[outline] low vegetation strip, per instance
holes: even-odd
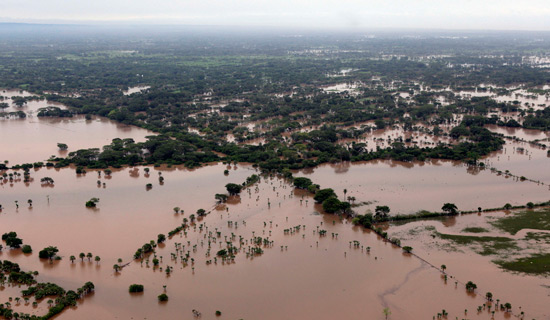
[[[521,258],[511,261],[494,261],[502,268],[511,271],[537,275],[550,273],[550,254],[535,254],[528,257]]]
[[[546,210],[534,211],[525,211],[515,212],[513,215],[501,218],[491,222],[493,226],[501,230],[509,233],[513,235],[519,231],[525,229],[550,230],[550,209],[544,209]]]

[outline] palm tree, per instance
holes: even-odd
[[[389,308],[387,307],[383,309],[383,313],[385,317],[386,320],[387,320],[390,315],[391,315],[391,312]]]
[[[87,253],[86,257],[87,257],[90,262],[92,257],[93,257],[92,253],[88,252],[90,253]]]
[[[98,266],[101,259],[99,256],[95,256],[95,260],[97,263]]]
[[[442,270],[444,274],[446,270],[446,268],[447,268],[445,264],[442,264],[441,266],[441,270]]]
[[[115,271],[115,273],[119,273],[118,272],[120,268],[121,267],[117,264],[116,263],[113,267]]]
[[[75,263],[74,262],[76,258],[74,255],[71,255],[70,258],[71,263]]]
[[[86,255],[82,252],[79,254],[79,258],[80,257],[82,262],[83,262],[83,258],[84,259]]]

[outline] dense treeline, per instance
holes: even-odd
[[[190,167],[199,166],[203,163],[223,160],[228,161],[247,162],[256,164],[265,170],[282,170],[286,168],[295,169],[313,167],[321,163],[345,161],[362,161],[378,159],[390,159],[404,161],[435,159],[467,160],[475,161],[493,151],[499,150],[505,141],[497,135],[471,121],[467,118],[458,126],[452,129],[450,135],[458,142],[454,144],[441,144],[431,147],[407,146],[402,142],[396,141],[389,147],[368,152],[363,143],[353,143],[349,146],[337,143],[339,134],[334,128],[326,127],[321,130],[303,133],[290,144],[274,141],[258,146],[247,145],[239,146],[234,143],[206,141],[194,135],[183,135],[178,139],[172,139],[166,135],[150,136],[146,142],[137,143],[130,139],[114,139],[112,143],[102,149],[84,149],[69,153],[68,157],[52,159],[56,161],[55,167],[62,167],[71,164],[82,167],[96,168],[119,167],[123,165],[154,164],[166,163],[173,164],[184,164]]]

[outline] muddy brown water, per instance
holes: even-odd
[[[20,108],[16,107],[11,103],[11,99],[4,100],[11,106],[3,111],[10,112],[20,110],[28,114],[26,119],[0,119],[0,161],[8,160],[11,165],[47,160],[51,156],[66,156],[68,152],[74,151],[85,148],[99,148],[109,144],[115,138],[131,138],[137,141],[145,141],[145,137],[156,134],[151,131],[132,126],[124,125],[108,119],[94,116],[91,120],[87,120],[82,116],[75,116],[71,118],[52,118],[48,117],[40,118],[36,116],[38,109],[50,106],[55,106],[65,109],[63,105],[42,100],[29,101],[26,105]],[[31,93],[11,90],[0,91],[0,95],[11,97],[16,96],[31,96]],[[67,151],[60,151],[56,143],[65,143],[69,147]]]
[[[351,196],[356,198],[356,203],[365,202],[371,203],[358,209],[362,213],[368,209],[374,210],[376,205],[388,205],[393,213],[407,214],[416,212],[420,210],[440,211],[443,203],[450,202],[455,203],[460,210],[475,210],[479,207],[486,208],[502,207],[506,202],[515,205],[524,205],[527,201],[540,202],[550,200],[550,191],[548,186],[525,181],[519,181],[496,174],[487,169],[482,169],[467,166],[461,162],[449,161],[415,162],[402,162],[387,160],[379,160],[360,163],[349,163],[327,164],[315,168],[300,171],[297,175],[307,177],[324,188],[328,187],[333,188],[340,198],[344,198],[344,189],[348,190],[346,197]]]
[[[513,239],[523,238],[521,230],[515,237],[492,227],[487,221],[511,214],[510,212],[490,212],[492,213],[473,214],[443,219],[439,221],[419,221],[397,226],[390,227],[390,236],[396,236],[402,238],[405,243],[413,247],[415,252],[437,266],[444,264],[447,266],[447,272],[463,280],[475,282],[481,290],[477,290],[483,295],[488,291],[493,293],[495,299],[500,299],[501,303],[510,302],[518,311],[520,306],[527,313],[531,313],[524,318],[548,319],[550,315],[548,307],[550,292],[550,281],[549,277],[513,273],[502,270],[492,261],[502,259],[502,256],[495,255],[483,256],[474,252],[470,247],[457,245],[446,246],[447,241],[431,237],[432,231],[426,231],[426,227],[432,227],[438,232],[446,234],[454,234],[480,236],[486,236],[509,237]],[[504,253],[505,258],[519,257],[523,253],[542,251],[546,245],[542,244],[537,248],[528,250],[524,252],[515,252]],[[482,227],[490,231],[481,233],[465,233],[461,230],[468,227]],[[447,281],[454,286],[454,280]]]
[[[142,167],[115,170],[110,178],[91,170],[79,176],[71,168],[30,170],[33,182],[26,184],[21,181],[0,183],[0,203],[5,207],[0,214],[0,233],[16,231],[26,244],[31,244],[35,252],[25,256],[18,250],[3,250],[0,257],[20,263],[23,269],[40,271],[39,280],[55,282],[69,289],[75,289],[87,281],[95,282],[97,291],[57,318],[66,319],[192,319],[192,309],[200,310],[203,319],[215,319],[215,311],[220,310],[224,319],[384,319],[383,309],[388,306],[392,313],[389,319],[430,319],[443,309],[449,312],[449,318],[491,319],[486,309],[480,315],[474,310],[485,302],[482,297],[466,293],[463,286],[454,287],[454,280],[444,281],[439,271],[368,232],[334,216],[319,214],[321,208],[312,199],[278,179],[266,179],[201,220],[185,234],[176,235],[158,248],[157,255],[163,257],[162,268],[174,267],[171,275],[131,259],[135,250],[161,233],[166,234],[200,208],[210,209],[214,204],[214,194],[225,192],[224,185],[229,182],[240,183],[256,171],[248,165],[229,166],[216,164],[193,170],[176,167],[150,168],[148,175]],[[547,186],[526,181],[522,182],[457,162],[404,163],[389,161],[372,161],[367,163],[327,165],[298,173],[325,187],[333,187],[342,199],[344,188],[360,201],[377,201],[370,205],[357,208],[360,213],[379,204],[391,206],[392,213],[408,213],[423,209],[438,210],[444,202],[455,202],[462,210],[548,200],[550,192]],[[514,312],[521,305],[528,318],[548,317],[544,307],[548,302],[541,279],[504,274],[487,258],[468,253],[454,255],[425,247],[421,239],[407,241],[418,255],[435,265],[446,263],[450,274],[464,282],[470,280],[477,283],[481,294],[489,291],[514,305]],[[111,123],[95,128],[74,141],[56,140],[80,134],[60,135],[52,131],[30,134],[31,124],[15,124],[17,120],[2,120],[0,128],[16,141],[29,130],[28,138],[2,147],[2,156],[12,154],[16,159],[29,146],[30,152],[13,163],[35,161],[45,152],[45,157],[57,153],[56,142],[92,147],[97,136],[107,139],[126,136]],[[518,143],[484,160],[503,171],[510,155],[511,172],[525,174],[544,173],[548,163],[543,152],[529,149],[515,154]],[[269,237],[274,246],[264,248],[263,255],[249,258],[244,251],[251,244],[245,243],[234,263],[207,263],[232,233],[249,242],[253,236]],[[183,244],[196,261],[186,266],[170,258],[177,242]],[[49,245],[57,246],[63,259],[52,263],[38,259],[38,251]],[[16,296],[21,288],[7,286],[0,289],[0,302]],[[46,306],[44,300],[36,310],[22,304],[13,309],[44,315]],[[206,235],[217,228],[221,235],[212,246],[209,257]],[[131,296],[127,291],[131,283],[145,284],[145,293]],[[73,117],[66,126],[82,130],[91,124]],[[101,256],[101,263],[78,259],[79,252]],[[83,204],[93,196],[101,199],[96,209],[86,209]],[[156,296],[163,292],[163,285],[167,285],[168,303],[158,304]],[[115,273],[112,267],[120,257],[126,265],[120,273]],[[41,177],[53,177],[54,187],[41,186]],[[132,128],[128,137],[138,140],[144,130]],[[301,224],[301,230],[287,235],[284,230]],[[177,206],[185,210],[185,214],[174,214],[172,208]],[[496,319],[509,318],[508,314],[498,311]],[[350,247],[350,241],[360,241],[359,248]],[[74,265],[69,259],[70,254],[78,257]],[[39,108],[33,104],[45,101],[29,102],[28,108]],[[163,186],[159,182],[159,171],[165,179]],[[328,235],[321,237],[317,230],[326,230]],[[27,206],[27,199],[33,199],[32,209]],[[107,143],[98,138],[97,147]],[[154,185],[149,191],[145,186],[148,182]],[[224,169],[231,169],[228,176],[223,174]],[[42,120],[32,117],[22,121]],[[15,208],[15,200],[19,201],[19,210]],[[238,224],[229,227],[228,220]],[[33,147],[34,140],[43,142]],[[100,118],[91,122],[104,123]]]
[[[91,171],[79,177],[70,169],[41,169],[32,173],[35,182],[26,185],[22,182],[1,185],[4,208],[0,216],[0,233],[16,230],[25,243],[33,245],[34,253],[27,257],[14,250],[2,251],[0,258],[14,260],[27,270],[39,270],[39,281],[52,281],[68,288],[77,288],[87,281],[93,281],[97,288],[96,293],[58,318],[65,319],[192,319],[192,309],[200,310],[203,319],[215,319],[215,310],[221,310],[222,318],[243,319],[365,319],[385,319],[381,311],[388,306],[392,313],[390,319],[430,319],[444,308],[452,317],[462,317],[466,308],[470,319],[490,319],[489,312],[473,312],[484,300],[466,293],[463,287],[456,288],[449,280],[446,285],[438,271],[369,232],[331,215],[319,215],[321,208],[314,204],[310,196],[297,192],[282,180],[266,179],[242,193],[239,201],[231,201],[223,208],[215,210],[185,234],[176,235],[158,249],[157,255],[164,257],[160,267],[172,266],[174,270],[170,276],[159,270],[132,260],[132,255],[140,245],[172,229],[199,208],[210,208],[214,203],[213,194],[224,192],[224,185],[229,182],[240,182],[256,171],[247,166],[230,167],[230,176],[223,175],[224,165],[213,165],[195,170],[187,170],[180,168],[152,168],[147,178],[142,167],[114,171],[110,179],[100,178],[107,188],[97,187],[97,172]],[[249,259],[243,251],[238,253],[235,262],[206,264],[232,233],[250,242],[253,231],[255,236],[268,237],[273,243],[273,247],[263,247],[264,254]],[[63,260],[52,263],[38,260],[37,252],[48,244],[58,246]],[[195,259],[194,266],[171,260],[170,255],[175,252],[175,243],[182,243]],[[213,232],[217,227],[221,234],[208,256],[207,232]],[[99,264],[78,259],[79,252],[91,252],[102,257]],[[132,282],[145,285],[145,293],[132,296],[126,291]],[[92,197],[100,197],[97,210],[85,209],[84,202]],[[112,267],[118,258],[131,263],[116,275]],[[38,181],[46,175],[56,180],[53,188],[41,187]],[[160,305],[155,297],[164,291],[163,285],[167,286],[168,302]],[[300,231],[286,235],[284,229],[302,225]],[[175,215],[172,210],[177,205],[186,211],[183,215]],[[163,186],[158,184],[158,171],[166,178]],[[25,203],[28,198],[33,199],[33,208],[29,209]],[[68,258],[71,254],[77,256],[77,261],[73,265]],[[154,187],[147,192],[144,184],[152,182]],[[467,280],[482,283],[477,277],[471,275]],[[361,246],[354,248],[349,241],[359,241]],[[358,191],[359,187],[349,186],[350,194]],[[0,301],[7,300],[6,295],[0,290]],[[327,236],[320,236],[318,230],[327,230]],[[15,210],[14,200],[19,200],[20,208]],[[426,189],[414,190],[417,197]],[[497,319],[504,318],[504,313],[498,311]],[[461,170],[462,175],[470,179],[470,175]],[[200,231],[199,224],[210,229]],[[228,226],[228,220],[239,225]],[[331,172],[327,176],[338,176]]]

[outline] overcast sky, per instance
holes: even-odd
[[[261,26],[275,26],[321,28],[349,28],[358,29],[381,28],[422,28],[455,29],[530,30],[550,30],[550,0],[368,0],[120,0],[0,0],[0,22],[83,23],[112,22],[164,24]]]

